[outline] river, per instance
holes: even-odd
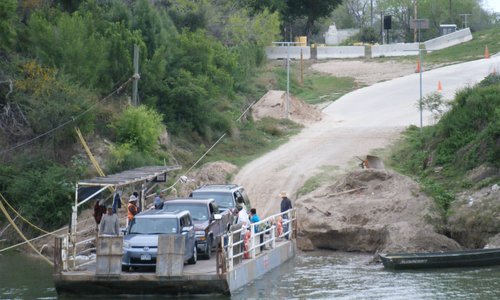
[[[294,260],[283,265],[251,284],[237,291],[230,299],[388,299],[500,299],[500,267],[448,269],[429,271],[387,271],[379,264],[370,264],[371,256],[364,254],[318,251],[311,253],[300,253]],[[57,299],[51,276],[51,268],[42,260],[17,253],[0,254],[0,299]],[[211,297],[202,299],[228,299],[225,297]],[[144,297],[149,300],[157,297]]]

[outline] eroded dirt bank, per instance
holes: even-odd
[[[455,241],[435,232],[433,226],[429,225],[429,220],[438,218],[433,207],[433,201],[420,191],[418,184],[406,176],[391,171],[383,170],[366,169],[352,171],[343,176],[338,180],[296,200],[296,206],[299,212],[300,220],[299,226],[302,240],[301,244],[303,249],[316,248],[351,251],[378,252],[400,252],[458,250],[461,246]]]

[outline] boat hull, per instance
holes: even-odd
[[[392,269],[421,269],[444,268],[467,267],[476,267],[500,265],[500,249],[480,249],[478,250],[471,250],[450,252],[428,253],[410,253],[388,254],[379,254],[385,268]]]

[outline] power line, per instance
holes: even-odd
[[[25,146],[45,136],[49,135],[58,130],[74,122],[92,110],[97,107],[98,104],[105,101],[115,94],[119,94],[123,88],[127,85],[132,81],[136,79],[136,74],[131,77],[125,82],[105,97],[99,100],[93,105],[84,111],[68,120],[49,130],[33,138],[5,150],[0,151],[0,155],[2,155],[17,149]]]
[[[188,173],[214,148],[228,133],[228,131],[226,131],[219,137],[217,141],[213,143],[209,149],[203,153],[199,159],[194,163],[192,165],[183,175],[178,178],[177,179],[171,186],[166,188],[160,191],[166,191],[175,187],[176,184],[180,181],[182,177],[187,176]],[[239,122],[242,118],[249,110],[252,107],[256,104],[257,100],[255,100],[244,110],[236,120],[237,121]]]

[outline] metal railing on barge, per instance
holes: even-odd
[[[297,218],[295,209],[291,209],[287,211],[270,216],[258,222],[250,223],[248,227],[242,226],[232,226],[232,230],[221,237],[217,250],[217,274],[224,273],[233,269],[235,265],[241,262],[242,258],[253,259],[255,258],[259,249],[275,249],[277,241],[295,238],[297,230]],[[263,235],[262,242],[260,242],[261,238]]]
[[[297,217],[295,208],[287,211],[270,216],[258,222],[248,224],[248,226],[242,226],[242,224],[232,225],[229,231],[218,239],[216,253],[216,263],[215,265],[218,275],[224,274],[231,270],[245,259],[255,259],[258,254],[266,251],[266,249],[274,249],[277,242],[284,241],[295,238],[297,230]],[[70,242],[70,234],[56,238],[54,264],[55,262],[55,272],[60,273],[63,271],[77,271],[85,269],[86,266],[96,262],[96,255],[92,255],[96,249],[97,240],[96,236],[74,243]],[[90,229],[84,232],[78,232],[79,236],[90,233]],[[87,259],[79,261],[79,257]],[[91,255],[85,255],[87,252]]]

